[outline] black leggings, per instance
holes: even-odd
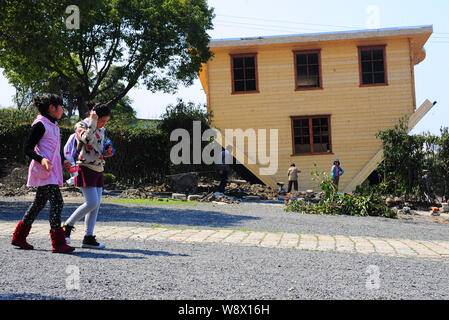
[[[50,202],[50,212],[49,219],[51,229],[61,228],[61,215],[63,207],[64,202],[58,185],[52,184],[38,187],[34,201],[25,214],[22,220],[26,225],[32,225],[32,224],[37,216],[43,209],[48,201]]]

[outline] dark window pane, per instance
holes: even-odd
[[[319,76],[315,76],[313,77],[312,77],[310,82],[312,87],[320,87],[320,81]]]
[[[329,152],[329,148],[328,144],[324,143],[314,143],[314,152]]]
[[[251,68],[247,69],[245,69],[245,78],[248,79],[255,79],[255,69]]]
[[[308,64],[318,64],[318,54],[316,53],[314,54],[309,54],[308,57]]]
[[[237,91],[245,91],[244,84],[244,82],[242,81],[235,81],[234,84],[234,90]]]
[[[299,145],[295,145],[295,153],[299,154],[302,153],[311,153],[310,144],[297,144]]]
[[[372,73],[366,73],[362,75],[362,83],[365,84],[372,84],[373,82],[373,80]]]
[[[309,67],[309,75],[317,76],[319,73],[319,69],[318,65],[312,65],[310,66]]]
[[[301,134],[301,129],[296,127],[294,129],[294,136],[300,136]]]
[[[370,60],[372,59],[371,50],[365,50],[367,49],[363,50],[362,48],[361,53],[361,60],[364,61]]]
[[[309,130],[310,129],[306,128],[303,127],[302,131],[302,135],[305,136],[309,136]]]
[[[244,78],[244,73],[243,69],[234,69],[234,80],[243,80]]]
[[[326,126],[326,130],[327,130],[328,120],[327,118],[321,118],[321,124],[322,126]]]
[[[301,125],[308,128],[309,126],[309,120],[307,119],[302,119],[301,121]]]
[[[372,69],[372,62],[362,62],[362,72],[370,72],[374,71]]]
[[[234,58],[233,61],[233,67],[236,68],[242,68],[243,66],[243,62],[244,58]]]
[[[303,76],[307,75],[307,66],[298,66],[297,69],[298,77],[299,75]]]
[[[254,68],[255,66],[255,58],[253,57],[245,57],[245,67],[250,67]]]
[[[374,61],[373,64],[373,71],[376,72],[383,72],[384,70],[384,62],[382,61]]]
[[[384,73],[374,73],[374,83],[385,83],[385,78]]]
[[[321,136],[314,136],[314,137],[313,140],[314,138],[314,143],[321,143]]]
[[[319,126],[320,124],[320,118],[316,118],[312,119],[312,124],[315,128],[315,126]]]
[[[307,55],[303,54],[299,54],[298,56],[297,54],[297,64],[307,64]]]
[[[295,145],[297,145],[301,144],[302,139],[300,138],[296,138],[294,139],[295,141]]]
[[[295,127],[299,127],[300,125],[300,120],[293,120],[293,126]]]
[[[373,52],[373,60],[383,60],[383,49],[374,49]]]
[[[298,87],[305,87],[309,86],[309,78],[305,75],[298,75]]]
[[[247,80],[246,83],[246,91],[255,91],[256,89],[256,81],[254,80]]]
[[[320,140],[324,143],[328,143],[329,142],[329,138],[327,132],[325,133],[327,134],[322,136],[322,140]]]

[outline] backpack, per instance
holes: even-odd
[[[69,137],[64,147],[64,157],[71,162],[76,162],[79,152],[80,152],[82,143],[77,140],[76,137],[76,133],[72,133]]]

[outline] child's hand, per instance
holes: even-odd
[[[98,115],[97,115],[95,110],[92,110],[89,116],[90,119],[98,120]]]
[[[41,164],[44,168],[45,170],[50,171],[52,170],[53,165],[51,161],[45,158],[43,158],[41,162]]]

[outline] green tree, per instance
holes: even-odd
[[[47,0],[35,0],[23,1],[5,0],[0,2],[0,67],[4,69],[4,73],[15,87],[30,88],[34,91],[63,92],[69,102],[75,104],[81,116],[87,113],[89,103],[120,83],[124,86],[105,102],[114,107],[135,85],[143,85],[152,92],[161,91],[168,93],[175,92],[179,84],[190,85],[196,77],[201,67],[212,55],[208,47],[210,39],[206,31],[212,29],[213,9],[208,7],[205,0],[92,0],[88,1],[74,0],[65,1]],[[69,5],[79,6],[80,20],[80,29],[68,29],[65,20],[69,15],[64,12]],[[114,76],[106,87],[103,82],[115,66]]]
[[[194,137],[193,128],[194,121],[199,121],[201,125],[201,134],[210,127],[209,119],[213,116],[207,112],[206,106],[200,104],[196,105],[192,102],[185,103],[183,100],[178,98],[176,105],[168,105],[165,112],[161,117],[161,120],[158,124],[158,128],[168,142],[171,134],[175,129],[184,129],[188,131],[190,136],[190,163],[193,163],[193,147],[194,143],[193,141]],[[171,167],[172,172],[194,171],[198,170],[200,171],[208,167],[205,165],[195,165],[179,164]],[[208,141],[201,141],[201,150],[210,142]],[[172,140],[169,144],[170,148],[179,142],[173,141]]]

